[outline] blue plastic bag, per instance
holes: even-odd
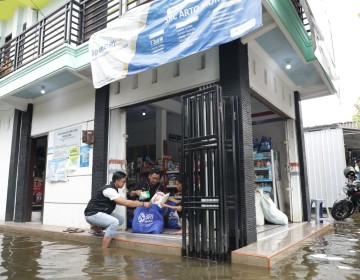
[[[262,136],[260,142],[259,151],[270,151],[271,149],[271,137]]]
[[[174,229],[180,229],[179,216],[176,210],[170,209],[168,209],[168,217],[167,228]],[[170,205],[175,206],[178,205],[171,201],[168,201],[167,204]]]
[[[163,210],[158,207],[158,206],[153,204],[150,208],[141,207],[137,207],[134,212],[134,215],[132,223],[132,232],[135,233],[162,233],[164,227]]]

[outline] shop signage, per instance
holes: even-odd
[[[110,23],[108,27],[92,35],[89,42],[89,47],[94,88],[99,88],[112,82],[143,71],[190,55],[239,38],[262,25],[262,15],[261,0],[175,0],[171,1],[165,0],[155,0],[137,7],[125,13],[118,19]]]

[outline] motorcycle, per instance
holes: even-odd
[[[343,197],[336,200],[333,205],[331,212],[332,217],[336,220],[343,220],[351,216],[354,212],[360,205],[360,181],[357,180],[356,173],[355,169],[351,166],[349,166],[344,169],[344,175],[347,180],[343,189]]]

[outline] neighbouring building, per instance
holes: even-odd
[[[347,122],[334,124],[309,127],[304,128],[304,138],[307,162],[307,168],[309,191],[311,197],[325,199],[325,205],[331,208],[335,200],[339,198],[344,186],[346,179],[343,172],[346,166],[354,166],[360,162],[360,131],[356,122]]]

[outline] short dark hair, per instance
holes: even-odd
[[[156,168],[152,169],[149,170],[149,175],[156,174],[160,176],[160,178],[162,174],[160,170]]]
[[[116,171],[115,173],[114,171],[112,178],[112,182],[116,182],[115,181],[123,178],[127,178],[125,177],[127,176],[125,172],[121,171]]]

